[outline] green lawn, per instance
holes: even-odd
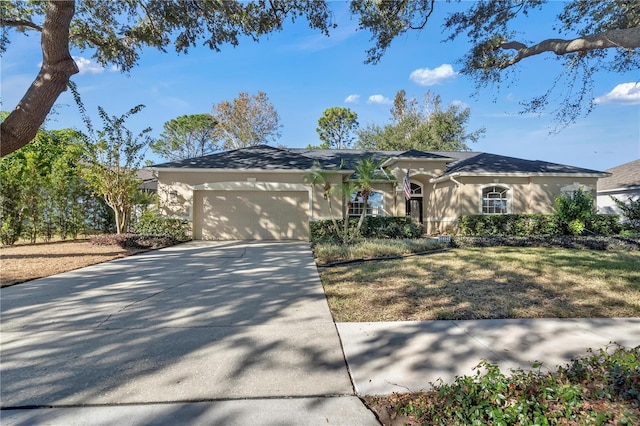
[[[321,269],[321,277],[335,320],[340,322],[454,319],[572,317],[640,317],[640,251],[599,251],[552,248],[529,248],[493,247],[489,248],[460,248],[445,252],[396,260],[376,261]]]

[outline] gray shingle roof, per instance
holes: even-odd
[[[446,157],[429,152],[413,150],[405,151],[374,151],[347,149],[346,150],[324,149],[311,149],[291,148],[290,151],[301,154],[319,161],[325,169],[339,169],[342,161],[343,163],[343,169],[353,170],[359,159],[366,158],[370,158],[377,161],[384,160],[395,157],[400,158],[440,158],[445,159]]]
[[[385,160],[391,158],[458,159],[448,165],[444,176],[455,173],[543,173],[598,174],[603,172],[570,166],[540,161],[533,161],[493,154],[473,152],[432,152],[412,150],[406,151],[384,151],[315,149],[293,148],[277,148],[265,145],[260,145],[215,153],[207,156],[165,163],[151,166],[155,169],[171,168],[184,169],[291,170],[310,170],[317,160],[325,170],[353,170],[358,161],[363,158],[371,158],[375,160]]]
[[[154,168],[213,169],[264,170],[306,170],[311,168],[313,164],[313,159],[288,150],[273,147],[265,145],[259,145],[233,150],[220,152],[201,157],[165,163],[152,166]]]
[[[448,165],[445,175],[449,175],[455,173],[522,173],[587,174],[598,174],[603,172],[594,170],[565,165],[541,161],[526,160],[517,158],[486,153],[480,153],[463,160]]]
[[[598,191],[604,191],[618,189],[625,189],[640,188],[640,159],[638,159],[609,169],[605,171],[612,174],[610,177],[604,178],[598,181]]]

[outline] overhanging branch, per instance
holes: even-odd
[[[640,47],[640,27],[623,29],[616,29],[585,37],[570,40],[558,39],[548,39],[530,47],[522,43],[514,41],[502,43],[499,47],[501,49],[517,51],[517,55],[512,58],[503,64],[500,68],[506,68],[515,64],[523,59],[546,52],[550,52],[560,55],[571,53],[610,48],[622,48],[631,49]]]
[[[65,90],[71,76],[79,71],[71,56],[69,49],[69,26],[75,12],[75,3],[71,1],[49,1],[47,5],[46,16],[41,33],[41,47],[43,54],[43,61],[40,71],[22,99],[0,126],[0,158],[5,156],[27,144],[35,137],[40,126],[44,121],[59,95]]]

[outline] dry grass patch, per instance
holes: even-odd
[[[0,248],[0,286],[3,287],[76,269],[87,266],[131,255],[146,250],[142,249],[124,249],[117,246],[96,246],[87,241],[70,241],[42,244],[27,244]]]
[[[496,247],[460,249],[428,256],[327,268],[321,271],[321,277],[335,320],[341,322],[508,318],[543,318],[638,317],[640,313],[640,252],[571,250],[565,249]]]

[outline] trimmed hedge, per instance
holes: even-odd
[[[185,241],[190,239],[189,230],[189,223],[185,220],[159,217],[152,213],[145,213],[132,227],[135,233],[143,235],[158,236],[169,236],[179,241]]]
[[[567,226],[557,215],[551,214],[508,214],[504,215],[469,215],[461,216],[458,224],[460,236],[520,236],[559,235],[567,235],[572,234]],[[603,235],[614,235],[619,233],[622,229],[617,215],[596,214],[585,222],[586,234]]]
[[[400,216],[386,217],[366,217],[361,228],[359,238],[398,239],[413,239],[421,237],[424,231],[422,226],[413,222],[410,217]],[[340,237],[336,234],[331,220],[310,221],[310,238],[313,243],[340,243]],[[350,235],[354,232],[359,218],[349,218],[349,231]],[[337,220],[341,233],[344,222],[343,219]]]
[[[636,251],[640,250],[640,237],[604,236],[576,236],[562,235],[548,236],[529,236],[525,237],[515,236],[493,236],[473,237],[457,236],[452,239],[450,246],[455,248],[474,247],[494,247],[498,246],[513,247],[554,247],[578,249],[601,250],[617,250]]]

